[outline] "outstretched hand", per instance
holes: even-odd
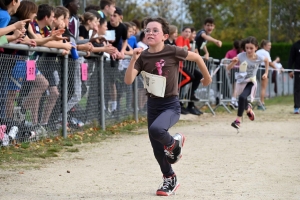
[[[19,21],[15,23],[14,22],[15,29],[19,29],[20,30],[24,28],[26,24],[26,23],[30,21],[30,19],[27,19]]]

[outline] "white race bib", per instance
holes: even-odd
[[[145,88],[146,88],[148,92],[158,97],[164,97],[165,93],[166,85],[166,78],[163,76],[161,76],[153,74],[148,73],[144,71],[142,71],[141,74],[143,78],[144,89]]]
[[[202,50],[204,47],[205,45],[206,47],[207,41],[204,41],[201,46],[200,49]]]

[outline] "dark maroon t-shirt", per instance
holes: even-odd
[[[182,48],[181,48],[174,46],[169,45],[165,45],[164,49],[162,51],[155,53],[149,53],[148,50],[143,51],[139,58],[137,60],[135,64],[134,68],[140,72],[143,71],[153,74],[159,75],[156,65],[159,63],[162,64],[163,62],[162,72],[162,76],[166,77],[166,84],[165,97],[173,96],[177,96],[178,94],[178,83],[179,65],[179,61],[183,61],[187,58],[188,52]]]

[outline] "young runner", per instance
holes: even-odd
[[[184,134],[177,133],[172,137],[168,131],[179,119],[180,113],[180,106],[178,96],[178,79],[179,61],[188,60],[196,62],[204,77],[201,81],[204,86],[209,85],[212,81],[205,64],[202,58],[197,54],[172,45],[165,45],[164,41],[168,39],[169,33],[169,24],[162,18],[147,18],[144,22],[146,29],[144,30],[147,44],[150,48],[144,52],[142,48],[137,48],[133,50],[133,56],[127,69],[124,80],[126,84],[131,84],[140,72],[144,78],[144,84],[147,88],[148,102],[147,107],[148,129],[150,141],[153,149],[154,155],[160,167],[163,177],[163,185],[157,190],[156,194],[160,196],[169,196],[175,192],[179,185],[176,175],[170,164],[175,164],[182,157],[182,148],[184,144],[185,138]]]

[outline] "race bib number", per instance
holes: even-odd
[[[144,88],[147,89],[148,93],[150,93],[158,97],[164,97],[165,93],[166,85],[166,78],[162,76],[157,75],[148,73],[144,71],[142,71],[141,74],[143,78],[143,80]]]
[[[29,81],[34,81],[35,79],[35,73],[36,69],[35,60],[29,60],[27,61],[26,62],[26,80]]]
[[[87,81],[88,77],[88,68],[87,63],[82,63],[81,65],[81,69],[82,81]]]

